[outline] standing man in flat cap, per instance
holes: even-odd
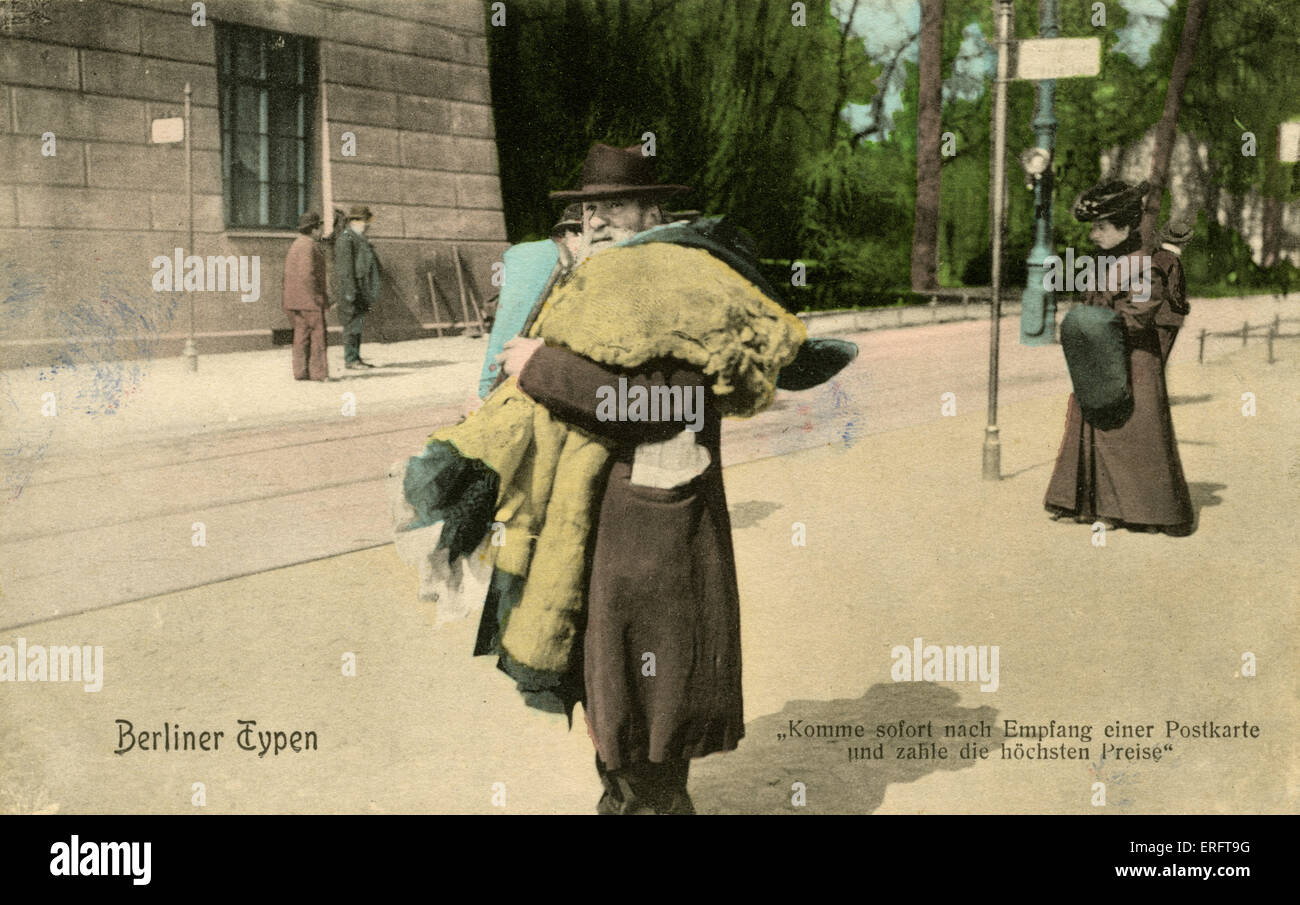
[[[292,365],[295,380],[328,381],[325,310],[328,306],[325,257],[317,241],[322,224],[320,214],[308,211],[300,217],[298,225],[299,236],[292,243],[285,259],[282,305],[293,326]]]
[[[339,312],[343,328],[345,369],[371,368],[375,366],[361,359],[360,349],[362,329],[365,315],[380,298],[382,279],[379,259],[365,233],[373,215],[368,206],[358,205],[350,208],[347,227],[335,242],[335,258]]]

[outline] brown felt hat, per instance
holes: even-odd
[[[298,221],[298,228],[300,231],[313,229],[318,226],[322,225],[322,220],[321,215],[313,211],[309,211],[302,214]]]
[[[371,209],[367,206],[363,205],[355,205],[349,208],[348,217],[349,220],[370,220],[373,216]]]
[[[550,199],[564,201],[583,201],[627,197],[650,200],[660,199],[690,190],[689,186],[657,183],[655,173],[655,158],[643,154],[640,144],[621,149],[597,142],[591,148],[583,165],[580,189],[550,192]]]

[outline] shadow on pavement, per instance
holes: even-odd
[[[362,379],[392,377],[400,377],[405,375],[399,372],[387,372],[383,371],[383,366],[376,366],[376,370],[345,370],[341,373],[337,375],[331,375],[333,379],[340,380]]]
[[[393,362],[376,365],[379,368],[427,368],[454,365],[459,362],[449,360],[422,360],[418,361]]]
[[[1213,394],[1201,394],[1194,396],[1180,396],[1174,395],[1169,397],[1169,403],[1171,406],[1178,405],[1189,405],[1207,402],[1214,398]]]
[[[1057,459],[1053,458],[1041,461],[1027,466],[1018,470],[1002,475],[1002,480],[1009,480],[1027,472],[1047,466],[1052,466]]]
[[[1200,512],[1202,508],[1211,507],[1221,505],[1223,501],[1218,495],[1220,491],[1225,490],[1227,485],[1219,483],[1197,482],[1189,482],[1189,490],[1193,508],[1196,515],[1196,521],[1199,526]]]
[[[969,768],[979,761],[957,756],[968,741],[989,748],[988,760],[996,759],[1004,733],[994,724],[997,711],[992,706],[959,707],[957,691],[932,683],[904,682],[874,685],[859,699],[791,701],[778,713],[761,717],[746,725],[746,735],[736,751],[711,756],[692,762],[688,789],[699,814],[864,814],[878,809],[890,783],[910,783],[934,771]],[[865,729],[862,738],[817,738],[815,726],[834,727],[860,725]],[[944,738],[944,725],[972,727],[983,721],[990,734],[974,738]],[[897,738],[900,720],[910,728],[929,723],[934,737]],[[947,759],[906,759],[909,749],[915,754],[932,744],[947,749]],[[804,783],[807,804],[798,807],[792,803],[793,783]],[[850,751],[867,747],[880,758],[849,760]],[[896,736],[877,736],[877,728]],[[801,736],[792,737],[791,722]],[[904,760],[898,757],[898,748],[904,748]]]
[[[759,524],[770,515],[782,507],[781,504],[768,501],[746,501],[732,505],[729,513],[733,530],[748,528]]]

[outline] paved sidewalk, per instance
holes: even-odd
[[[366,342],[365,357],[381,367],[371,371],[348,371],[343,368],[341,345],[329,347],[330,382],[293,381],[289,347],[263,351],[200,355],[198,373],[187,373],[181,358],[74,362],[61,367],[0,370],[0,428],[7,456],[42,455],[67,449],[99,449],[133,441],[208,434],[219,431],[336,418],[346,403],[344,393],[353,393],[358,409],[369,415],[417,405],[433,408],[476,405],[476,390],[487,339],[460,337],[422,339],[388,344]],[[1173,354],[1182,361],[1195,356],[1196,331],[1238,329],[1244,320],[1263,325],[1275,316],[1300,317],[1300,294],[1283,301],[1280,297],[1192,299],[1193,312]],[[1016,342],[1018,319],[1003,317],[1004,362]],[[1214,337],[1207,344],[1207,358],[1236,346],[1236,340]],[[950,324],[953,329],[987,329],[986,321]],[[934,329],[929,323],[904,328],[907,334]],[[58,417],[47,415],[50,392]]]
[[[59,367],[0,371],[0,425],[11,453],[56,450],[75,447],[100,448],[137,440],[163,438],[331,418],[340,414],[349,392],[367,415],[417,404],[439,407],[475,401],[478,376],[486,349],[486,338],[446,337],[387,344],[365,343],[365,357],[378,366],[372,370],[345,370],[340,346],[329,347],[329,382],[297,381],[292,378],[290,348],[200,356],[198,373],[187,372],[181,358],[87,362]],[[45,416],[46,393],[53,393],[58,417]]]
[[[983,411],[976,411],[727,468],[741,590],[747,732],[739,750],[693,764],[690,789],[702,813],[788,813],[793,782],[806,784],[808,812],[1268,813],[1300,808],[1293,665],[1298,657],[1296,514],[1299,508],[1300,341],[1280,343],[1278,364],[1267,366],[1258,347],[1171,368],[1176,431],[1200,526],[1188,539],[1114,531],[1097,547],[1089,526],[1048,521],[1041,500],[1064,422],[1065,393],[1008,403],[1001,411],[1004,481],[979,480]],[[54,684],[0,686],[0,811],[193,813],[192,783],[204,782],[209,812],[493,812],[493,783],[507,784],[507,813],[591,813],[598,792],[583,726],[530,711],[486,658],[472,659],[473,619],[433,629],[429,612],[415,601],[416,576],[386,546],[40,623],[0,636],[0,642],[103,644],[106,664],[102,693]],[[996,727],[989,760],[907,761],[849,761],[843,742],[777,737],[799,719],[822,723],[877,725],[987,721]],[[936,644],[1000,645],[1000,686],[988,694],[972,683],[893,683],[890,648],[919,637]],[[1259,724],[1258,740],[1175,740],[1159,762],[1102,759],[1103,729],[1115,722],[1153,724],[1162,744],[1165,720]],[[998,758],[1005,719],[1089,723],[1094,732],[1087,760],[1011,761]],[[118,718],[152,730],[170,723],[228,732],[221,752],[132,752],[115,756]],[[260,728],[318,732],[319,751],[261,758],[231,745],[237,719],[256,719]],[[1258,657],[1258,677],[1241,677],[1242,653]],[[356,653],[356,677],[339,673],[342,653]],[[1256,415],[1242,415],[1242,393],[1255,394]],[[806,528],[807,546],[791,544],[796,521]],[[1093,806],[1098,781],[1106,784],[1107,806]]]

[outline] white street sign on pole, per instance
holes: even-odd
[[[1084,38],[1047,38],[1025,39],[1014,42],[1014,59],[1013,78],[1017,80],[1038,80],[1098,76],[1100,71],[1101,51],[1100,39],[1096,37]]]
[[[1293,163],[1300,162],[1300,121],[1284,122],[1279,126],[1279,140],[1278,145],[1279,161]]]
[[[151,143],[176,143],[184,140],[184,117],[171,117],[151,120]]]

